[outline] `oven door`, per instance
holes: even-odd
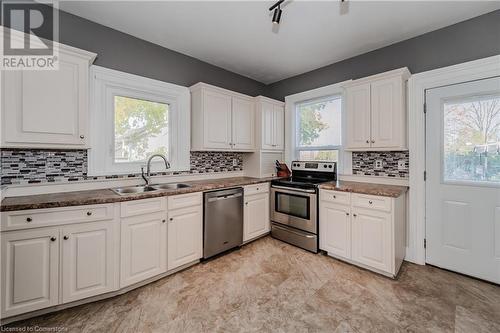
[[[317,232],[317,195],[315,190],[293,189],[277,186],[271,186],[271,220],[275,222],[293,227],[316,234]]]

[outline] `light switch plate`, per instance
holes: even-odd
[[[405,170],[406,168],[406,160],[398,160],[398,170]]]
[[[232,163],[233,166],[237,166],[238,164],[238,163],[237,159],[233,158]]]
[[[375,160],[374,164],[374,168],[377,169],[382,169],[383,167],[383,161],[379,159],[377,160]]]

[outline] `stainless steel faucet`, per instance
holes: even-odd
[[[146,174],[145,176],[144,170],[144,166],[141,167],[141,175],[144,180],[146,183],[146,185],[149,185],[150,177],[151,162],[153,158],[158,157],[162,158],[163,159],[165,163],[166,169],[168,169],[170,168],[170,164],[166,158],[166,157],[160,154],[154,154],[150,156],[147,161],[147,169]]]

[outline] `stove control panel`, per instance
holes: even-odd
[[[307,171],[330,172],[336,172],[336,162],[329,162],[307,161],[292,161],[291,166],[292,171],[295,170]]]

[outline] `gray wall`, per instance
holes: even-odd
[[[60,42],[69,45],[94,52],[98,54],[95,64],[101,66],[168,82],[185,86],[189,86],[201,81],[235,91],[254,96],[264,93],[266,85],[259,82],[174,51],[159,46],[71,14],[60,11]]]
[[[266,96],[282,100],[288,95],[343,81],[349,79],[354,79],[402,67],[408,67],[412,73],[416,73],[495,55],[500,54],[500,9],[493,12],[407,40],[367,53],[290,78],[268,85],[265,92]]]

